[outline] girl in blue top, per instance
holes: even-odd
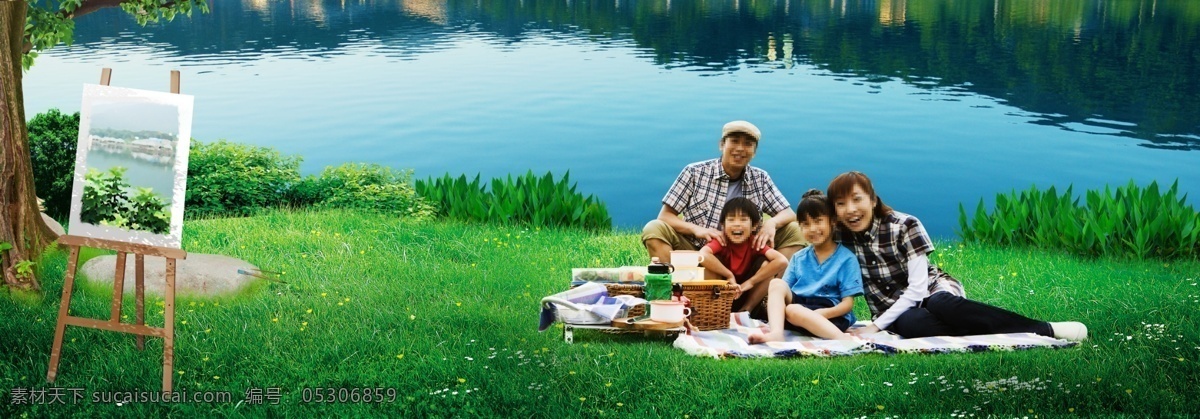
[[[833,211],[825,196],[818,189],[811,189],[803,195],[796,212],[802,233],[811,245],[797,252],[792,258],[782,278],[773,279],[769,285],[767,311],[770,330],[766,335],[755,333],[748,336],[750,344],[784,340],[784,328],[827,339],[852,340],[857,338],[845,332],[856,320],[852,311],[855,296],[863,294],[860,266],[855,254],[832,240],[833,224]]]

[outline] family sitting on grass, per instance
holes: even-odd
[[[1074,341],[1086,339],[1087,329],[1081,322],[1041,322],[1004,309],[966,299],[962,284],[929,261],[935,247],[918,218],[892,210],[878,197],[867,175],[851,171],[834,177],[827,188],[828,196],[815,189],[805,192],[796,212],[764,170],[749,165],[762,135],[757,127],[747,121],[734,121],[724,125],[719,143],[720,158],[694,163],[685,167],[664,197],[659,216],[645,225],[641,238],[650,256],[669,262],[671,250],[698,250],[707,256],[702,263],[708,278],[725,279],[738,286],[741,294],[733,303],[733,311],[750,311],[753,318],[766,319],[771,332],[749,336],[751,343],[783,340],[785,328],[825,339],[853,339],[886,330],[906,338],[1013,333],[1031,333]],[[869,325],[852,329],[854,296],[863,295],[874,319]]]

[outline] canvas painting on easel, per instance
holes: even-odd
[[[71,235],[115,240],[180,249],[194,96],[97,85],[84,85],[78,144],[68,231]]]

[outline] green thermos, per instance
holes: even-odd
[[[647,269],[647,273],[644,278],[644,297],[647,301],[664,300],[670,300],[672,295],[672,282],[671,273],[674,269],[672,265],[660,262],[658,258],[654,257]],[[647,315],[650,311],[649,306],[647,303]]]

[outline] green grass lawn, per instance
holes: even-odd
[[[936,258],[945,269],[963,281],[970,297],[1047,320],[1079,320],[1089,325],[1090,339],[1071,349],[927,355],[912,354],[758,360],[697,358],[672,348],[667,338],[579,331],[574,345],[563,343],[560,328],[536,332],[539,298],[566,289],[571,268],[646,264],[637,236],[630,231],[608,234],[438,222],[415,223],[355,212],[273,212],[260,217],[189,221],[184,236],[185,251],[236,256],[283,275],[288,284],[267,283],[241,296],[213,300],[182,297],[177,301],[175,390],[230,392],[230,402],[157,404],[90,403],[93,391],[154,391],[161,388],[161,340],[149,338],[145,352],[135,350],[132,335],[68,327],[57,382],[45,383],[66,258],[62,253],[49,255],[39,267],[45,298],[31,302],[0,298],[0,417],[82,416],[305,416],[322,415],[588,417],[874,416],[951,415],[999,416],[1200,414],[1200,330],[1200,264],[1195,261],[1145,262],[1082,259],[1047,251],[942,244]],[[14,389],[84,388],[85,399],[74,405],[13,405]],[[354,389],[383,387],[383,403],[304,403],[305,389]],[[71,314],[107,319],[111,291],[77,285]],[[254,405],[243,400],[249,389],[279,389],[279,405]],[[148,302],[149,324],[162,324],[160,299]],[[132,297],[124,312],[132,317]],[[860,300],[858,316],[868,316]]]

